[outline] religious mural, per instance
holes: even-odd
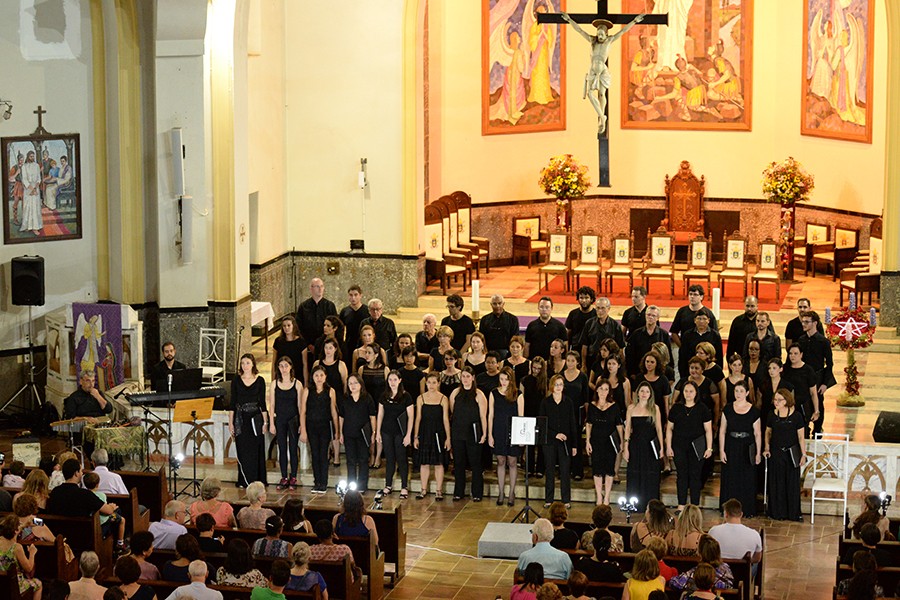
[[[804,68],[801,97],[802,106],[801,134],[868,143],[872,141],[872,108],[874,0],[804,0],[803,62]]]
[[[751,130],[752,70],[752,0],[622,0],[623,13],[669,14],[668,26],[648,25],[635,27],[624,36],[622,50],[622,127],[629,129]]]
[[[79,134],[74,134],[2,138],[2,171],[6,176],[6,184],[3,188],[4,243],[11,244],[82,238],[80,179]]]
[[[557,24],[538,24],[537,17],[538,13],[559,12],[565,9],[565,0],[483,0],[482,31],[482,135],[565,130],[565,28]]]

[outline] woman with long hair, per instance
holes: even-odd
[[[511,444],[512,420],[514,416],[524,416],[524,395],[518,391],[512,367],[506,366],[501,369],[499,376],[500,385],[491,392],[488,401],[488,443],[497,459],[497,468],[499,495],[496,504],[499,506],[503,504],[506,496],[508,506],[514,506],[517,475],[517,464],[522,448]],[[509,473],[509,494],[505,495],[505,483],[507,469]]]
[[[453,391],[457,389],[460,383],[459,354],[453,347],[443,354],[443,369],[439,371],[440,377],[440,392],[449,398]]]
[[[576,426],[574,409],[571,402],[564,394],[565,383],[562,375],[556,374],[550,379],[549,386],[550,393],[541,403],[540,416],[547,417],[547,429],[546,442],[543,446],[545,483],[545,508],[549,508],[554,499],[556,468],[557,462],[559,466],[560,489],[563,503],[569,506],[571,502],[571,457],[575,455]]]
[[[232,380],[231,399],[231,408],[229,412],[229,430],[235,441],[238,465],[237,487],[244,488],[251,482],[259,481],[267,485],[267,477],[265,447],[265,433],[269,426],[269,417],[266,402],[266,387],[264,379],[258,374],[255,358],[250,352],[241,356],[239,375]]]
[[[378,345],[374,342],[360,348],[360,355],[366,362],[358,370],[361,380],[372,399],[379,398],[383,395],[389,370],[382,358],[384,353]],[[382,447],[380,443],[375,442],[368,447],[368,466],[374,468],[380,468],[381,464]]]
[[[45,472],[41,469],[32,469],[26,477],[25,482],[20,492],[16,494],[16,497],[22,494],[30,494],[34,496],[40,509],[45,509],[50,492],[49,487],[49,478]]]
[[[755,392],[755,387],[751,378],[744,373],[743,362],[741,355],[735,353],[728,357],[729,376],[725,378],[724,383],[725,387],[724,402],[724,406],[728,406],[735,401],[734,391],[734,387],[739,381],[744,381],[749,392],[747,399],[752,405],[755,401],[756,397]]]
[[[524,346],[525,344],[523,336],[515,335],[510,339],[509,346],[509,356],[505,359],[504,364],[513,369],[515,376],[514,381],[521,390],[523,378],[531,373],[529,359],[524,356]]]
[[[310,533],[314,533],[312,524],[305,516],[303,500],[299,498],[288,498],[285,502],[280,515],[284,524],[284,531],[289,532]]]
[[[374,538],[374,545],[378,546],[378,532],[373,518],[367,514],[363,497],[361,492],[357,490],[349,490],[344,496],[340,512],[334,515],[332,523],[335,536],[359,536],[364,537],[370,535]]]
[[[398,472],[401,484],[400,500],[408,498],[408,481],[409,471],[407,451],[411,444],[411,435],[414,418],[414,405],[409,393],[405,392],[400,372],[391,370],[387,379],[387,388],[378,403],[376,428],[377,434],[376,440],[384,448],[386,463],[384,495],[392,494],[392,487],[395,470]],[[406,349],[404,356],[414,356],[415,349]]]
[[[889,528],[890,522],[889,518],[881,514],[880,510],[881,506],[881,498],[877,495],[871,494],[864,497],[864,509],[854,520],[850,528],[853,538],[859,539],[862,526],[868,523],[874,523],[878,527],[883,539],[887,539],[886,536],[889,535]]]
[[[628,407],[625,420],[625,434],[623,448],[623,456],[627,463],[626,493],[628,498],[637,498],[637,510],[643,509],[649,500],[660,498],[660,459],[662,455],[662,438],[661,421],[650,384],[645,381],[637,386],[635,402]]]
[[[0,520],[0,572],[6,573],[13,564],[17,566],[18,588],[20,593],[24,595],[28,591],[32,591],[32,598],[40,600],[42,589],[41,581],[36,578],[29,578],[28,574],[33,573],[35,566],[34,557],[38,548],[31,543],[26,551],[22,544],[18,543],[17,538],[20,526],[19,519],[16,515],[10,514]]]
[[[543,565],[538,562],[532,562],[524,569],[522,583],[513,585],[510,594],[510,600],[535,600],[537,591],[540,589],[544,582],[544,572]]]
[[[452,392],[449,399],[451,440],[454,462],[454,486],[453,501],[461,500],[465,494],[467,466],[472,472],[471,494],[473,502],[481,502],[483,494],[482,445],[485,441],[487,433],[487,400],[482,392],[477,388],[474,375],[470,367],[465,367],[460,374],[460,386]]]
[[[796,408],[793,393],[782,387],[774,393],[773,409],[769,417],[765,437],[764,456],[770,459],[768,488],[769,494],[768,508],[770,517],[777,520],[802,521],[800,505],[800,472],[806,461],[805,442],[804,432],[806,425],[805,419]]]
[[[322,346],[320,358],[313,364],[313,368],[321,365],[325,371],[327,384],[335,393],[338,406],[346,394],[348,373],[346,364],[343,360],[343,351],[339,342],[335,337],[325,338]],[[340,467],[340,444],[339,437],[335,432],[331,446],[331,453],[334,466]]]
[[[596,505],[609,504],[615,469],[616,460],[624,437],[623,416],[618,406],[612,401],[608,380],[600,379],[597,384],[594,400],[588,405],[586,424],[586,452],[591,458],[592,474],[597,498]]]
[[[670,383],[663,372],[662,359],[654,350],[649,350],[641,359],[639,367],[639,374],[635,382],[647,381],[651,386],[655,401],[658,408],[661,420],[661,427],[664,433],[667,431],[667,423],[671,390]],[[664,473],[668,474],[672,470],[668,455],[664,459]]]
[[[657,499],[653,499],[646,503],[646,508],[644,512],[644,518],[633,527],[630,540],[632,553],[644,548],[650,537],[658,537],[665,540],[669,533],[674,527],[673,519],[664,503]]]
[[[433,371],[425,375],[426,391],[417,398],[417,402],[413,444],[419,455],[420,467],[421,490],[415,497],[420,500],[428,496],[428,485],[432,465],[435,471],[436,489],[435,501],[443,501],[443,482],[445,466],[449,463],[448,456],[450,449],[449,400],[440,392],[440,375]]]
[[[715,571],[715,580],[712,587],[716,589],[730,589],[734,587],[734,576],[729,565],[722,560],[720,545],[716,539],[706,533],[700,536],[698,547],[698,553],[702,564],[707,562]],[[682,573],[670,580],[669,585],[672,589],[694,591],[697,587],[694,578],[697,566]]]
[[[660,574],[659,563],[654,553],[647,549],[639,551],[635,557],[630,579],[626,582],[622,596],[622,600],[645,600],[649,598],[651,592],[658,590],[665,591],[665,580]]]
[[[776,357],[769,359],[766,365],[766,373],[763,375],[761,385],[757,388],[759,399],[759,404],[761,423],[761,432],[765,432],[768,423],[768,419],[772,412],[774,401],[774,396],[778,389],[786,389],[793,392],[794,388],[793,384],[782,377],[784,368],[782,360]]]
[[[323,325],[323,334],[315,340],[313,357],[317,361],[321,360],[324,355],[323,348],[325,341],[331,338],[335,338],[342,357],[346,352],[346,348],[344,343],[345,335],[345,331],[344,324],[337,315],[329,315],[324,318]]]
[[[313,368],[311,375],[311,385],[303,389],[301,400],[300,421],[300,442],[309,443],[314,482],[312,493],[326,493],[328,483],[328,446],[339,430],[338,416],[335,391],[328,385],[326,370],[320,365]]]
[[[698,387],[694,382],[689,380],[684,385],[670,411],[666,439],[668,456],[674,459],[677,473],[676,482],[678,502],[678,510],[682,510],[688,500],[688,491],[690,491],[690,502],[695,505],[699,505],[702,486],[702,473],[704,461],[712,456],[713,448],[712,416],[706,406],[698,401]]]
[[[280,334],[273,343],[274,356],[271,380],[276,380],[278,375],[277,370],[278,361],[281,356],[289,356],[295,368],[295,375],[304,385],[307,381],[308,365],[308,354],[307,341],[303,339],[297,321],[293,315],[287,315],[282,320]]]
[[[278,490],[290,489],[295,490],[297,485],[299,426],[300,406],[303,386],[295,376],[292,360],[287,355],[278,359],[277,368],[278,376],[271,384],[268,401],[268,409],[270,417],[270,433],[277,438],[279,461],[282,478],[277,486]],[[290,461],[290,471],[287,470]]]
[[[625,374],[622,368],[624,364],[624,360],[620,353],[610,355],[607,359],[606,364],[607,380],[610,387],[610,396],[613,402],[618,406],[621,415],[626,415],[628,407],[632,404],[632,388],[630,380]],[[624,443],[620,452],[617,456],[614,468],[614,484],[619,482],[618,475],[625,448]]]
[[[702,512],[699,507],[693,504],[687,504],[676,520],[675,527],[666,535],[666,541],[668,548],[668,554],[674,556],[692,556],[697,554],[699,546],[699,540],[704,533]]]
[[[590,366],[590,373],[589,377],[593,387],[596,383],[599,378],[609,379],[609,373],[607,366],[607,361],[610,356],[619,356],[620,348],[613,338],[607,338],[600,342],[597,358],[594,363]]]
[[[428,371],[432,371],[441,372],[445,367],[445,356],[448,351],[453,349],[452,342],[454,335],[453,331],[449,326],[443,325],[437,329],[436,335],[438,342],[437,347],[432,350],[429,356]]]
[[[565,357],[565,368],[561,373],[564,383],[564,393],[571,401],[576,414],[576,423],[575,438],[572,445],[578,449],[572,461],[572,476],[575,481],[581,481],[584,476],[584,457],[583,442],[581,432],[583,431],[587,405],[590,401],[592,393],[587,375],[581,369],[581,357],[579,353],[574,351],[567,351]]]
[[[414,344],[412,335],[408,333],[400,333],[395,341],[391,350],[387,366],[392,370],[398,370],[402,368],[404,364],[402,354],[405,349],[413,347],[414,349]]]
[[[480,332],[476,332],[471,335],[468,349],[463,356],[463,367],[467,366],[471,368],[473,373],[476,377],[481,373],[485,372],[486,368],[485,364],[487,350],[484,335]]]
[[[549,357],[547,362],[548,368],[548,375],[550,376],[561,373],[566,368],[565,360],[567,345],[565,340],[561,339],[556,339],[551,342],[549,350]]]
[[[345,449],[347,468],[347,481],[356,482],[359,492],[366,493],[368,484],[368,460],[369,450],[375,443],[376,421],[377,411],[374,400],[366,388],[361,375],[351,374],[348,378],[348,392],[338,407],[340,440]],[[368,355],[374,355],[370,348]]]
[[[529,374],[517,381],[517,385],[522,392],[524,399],[524,417],[535,417],[539,415],[541,403],[547,395],[548,376],[546,366],[546,362],[542,357],[538,356],[530,360],[529,369]],[[543,454],[540,446],[536,444],[524,448],[526,466],[529,470],[528,475],[539,477],[543,475]]]
[[[756,480],[757,466],[761,461],[762,446],[759,411],[750,403],[750,382],[741,380],[732,387],[735,401],[724,406],[719,429],[719,447],[721,462],[720,507],[731,498],[739,500],[743,507],[744,517],[749,518],[756,516],[756,499],[757,485]]]

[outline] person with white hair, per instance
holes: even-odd
[[[91,455],[91,459],[94,465],[94,472],[99,476],[100,480],[97,490],[107,494],[128,495],[129,491],[120,475],[108,469],[109,458],[107,450],[100,448],[96,448]]]
[[[250,505],[240,509],[236,515],[238,526],[244,529],[254,529],[261,530],[265,529],[265,525],[268,518],[276,515],[272,509],[261,507],[267,499],[265,487],[263,483],[258,481],[254,481],[247,487],[246,494]]]
[[[186,515],[186,508],[184,502],[173,500],[166,504],[163,517],[159,522],[150,523],[149,530],[154,536],[153,547],[160,550],[174,550],[176,541],[179,536],[188,533],[184,523]]]
[[[205,583],[208,575],[208,567],[206,562],[202,560],[193,560],[188,567],[188,571],[191,582],[187,585],[181,586],[175,589],[165,600],[175,600],[183,598],[191,598],[194,600],[223,600],[223,594],[219,591],[208,588]]]
[[[390,318],[383,316],[383,303],[381,299],[377,298],[371,298],[367,304],[369,316],[362,321],[360,325],[360,332],[367,324],[373,328],[375,335],[375,341],[379,347],[389,349],[393,347],[397,338],[397,334],[395,324]]]
[[[79,558],[79,567],[81,574],[81,578],[76,581],[69,582],[70,590],[70,598],[76,598],[80,600],[102,600],[107,588],[97,583],[95,577],[100,567],[98,555],[92,551],[83,551]]]
[[[532,541],[534,547],[522,553],[518,561],[518,572],[524,572],[528,565],[535,562],[543,565],[545,579],[568,579],[572,569],[572,563],[568,554],[551,546],[550,543],[554,536],[553,526],[549,520],[544,518],[538,518],[532,526]]]

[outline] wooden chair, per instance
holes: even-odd
[[[15,560],[4,573],[0,573],[0,597],[12,600],[31,600],[34,596],[33,590],[29,590],[23,593],[19,592],[18,575],[18,567]]]
[[[466,291],[466,279],[468,271],[466,258],[461,255],[445,252],[445,247],[449,249],[449,243],[445,243],[443,231],[443,221],[437,208],[430,204],[425,207],[425,224],[424,228],[425,242],[426,272],[426,281],[429,276],[438,277],[441,282],[442,295],[446,295],[450,276],[454,277],[455,281],[461,274],[463,281],[463,291]]]
[[[705,280],[707,284],[706,289],[708,290],[712,288],[712,278],[711,274],[712,264],[711,258],[712,240],[711,235],[707,238],[699,235],[691,241],[690,252],[688,259],[688,268],[683,275],[683,280],[685,296],[692,280]]]
[[[550,234],[548,254],[548,263],[539,267],[539,277],[542,273],[544,277],[544,288],[549,290],[549,279],[550,275],[565,275],[565,290],[567,293],[570,289],[569,279],[570,265],[571,263],[569,245],[569,236],[567,232],[563,230],[557,230]]]
[[[479,259],[484,261],[484,267],[489,274],[490,246],[490,241],[488,238],[478,237],[471,235],[471,209],[472,203],[470,195],[462,191],[455,191],[449,197],[455,202],[458,213],[458,220],[459,242],[463,247],[477,246]]]
[[[842,269],[840,274],[839,297],[839,303],[843,307],[844,299],[844,292],[855,292],[860,303],[862,299],[862,294],[868,292],[869,304],[871,304],[873,292],[880,295],[880,275],[883,256],[883,248],[882,233],[883,223],[882,218],[878,217],[873,222],[870,228],[870,235],[868,257],[868,262],[866,266],[853,266]]]
[[[661,223],[661,227],[673,235],[673,245],[687,247],[698,234],[703,236],[705,223],[704,210],[705,184],[705,177],[697,178],[692,172],[690,162],[682,160],[678,173],[670,178],[667,174],[665,180],[666,212],[665,218]]]
[[[718,278],[719,285],[723,299],[725,296],[724,282],[730,280],[735,280],[742,281],[743,285],[743,293],[745,296],[748,284],[748,272],[746,262],[747,238],[740,235],[739,231],[735,231],[731,236],[726,236],[724,245],[725,249],[725,256],[723,262],[723,270],[719,273]]]
[[[477,251],[467,248],[460,247],[458,243],[458,215],[455,210],[451,210],[451,204],[455,205],[448,196],[443,196],[430,204],[439,210],[442,220],[442,226],[446,253],[456,254],[465,257],[466,261],[466,266],[469,271],[469,280],[475,279],[479,278],[478,258]],[[473,268],[475,272],[474,277],[472,273]]]
[[[513,218],[513,253],[512,260],[514,265],[518,255],[524,254],[527,259],[528,265],[531,269],[534,254],[538,255],[540,261],[540,253],[548,253],[549,243],[549,232],[541,230],[541,219],[538,215],[529,217]]]
[[[580,275],[593,275],[596,279],[596,285],[598,290],[602,289],[600,249],[600,236],[593,232],[593,230],[589,230],[581,235],[581,240],[579,258],[576,264],[570,269],[575,278],[575,285],[576,289],[580,287]]]
[[[752,280],[755,295],[759,298],[759,286],[760,282],[767,282],[775,284],[776,302],[780,297],[780,285],[781,277],[779,260],[778,243],[770,237],[760,242],[759,249],[757,272],[752,276]]]
[[[852,263],[858,251],[859,239],[859,230],[835,227],[833,241],[828,243],[816,246],[815,251],[812,256],[811,265],[813,276],[816,275],[818,266],[822,265],[826,272],[830,269],[834,280],[838,278],[841,268]]]
[[[617,276],[627,276],[629,281],[629,289],[634,286],[633,279],[633,273],[632,254],[634,245],[633,240],[634,235],[633,232],[629,235],[624,233],[620,233],[612,239],[611,248],[611,266],[605,270],[604,276],[607,282],[607,294],[611,294],[613,287],[613,278]]]
[[[800,263],[804,269],[804,274],[808,275],[812,255],[814,254],[816,246],[829,243],[830,227],[826,224],[817,224],[808,222],[805,227],[805,234],[801,237],[795,237],[794,244],[794,264]]]
[[[674,257],[674,235],[668,232],[661,226],[657,231],[651,234],[648,229],[648,251],[643,261],[642,269],[640,273],[645,288],[649,290],[649,281],[654,278],[663,279],[668,279],[670,283],[670,294],[674,296],[675,272]]]

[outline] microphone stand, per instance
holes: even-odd
[[[201,487],[197,479],[197,467],[198,447],[196,437],[198,432],[197,427],[197,418],[196,411],[191,411],[192,425],[193,453],[192,480],[184,486],[184,488],[176,494],[176,498],[180,496],[187,495],[193,497],[199,497]]]
[[[172,409],[171,392],[173,378],[171,373],[167,375],[167,405],[168,409],[167,430],[168,451],[169,467],[170,465],[169,473],[171,494],[175,496],[177,485],[177,468],[172,468],[174,464],[174,458],[172,438],[172,420],[173,416]]]

